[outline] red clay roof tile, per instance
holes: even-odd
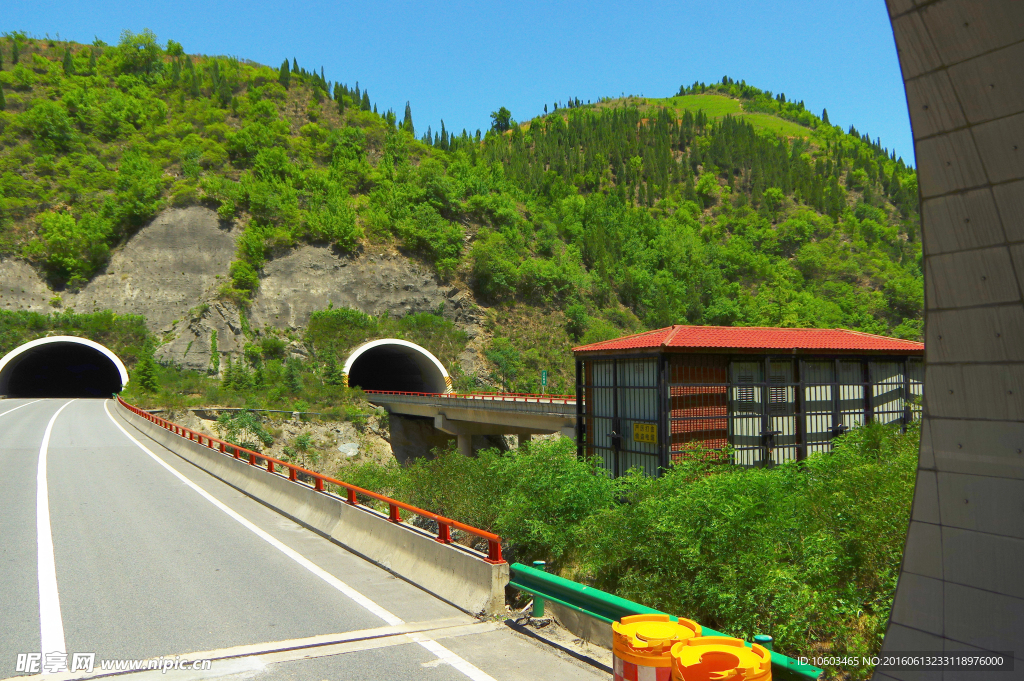
[[[843,329],[751,327],[726,327],[677,325],[642,333],[577,347],[572,351],[585,353],[648,348],[692,348],[816,350],[869,351],[889,351],[899,353],[920,353],[925,348],[922,343]]]

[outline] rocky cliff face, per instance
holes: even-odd
[[[232,303],[218,300],[218,291],[228,280],[238,229],[219,221],[215,212],[202,207],[165,210],[114,254],[107,268],[77,294],[64,294],[64,305],[78,312],[109,309],[120,314],[144,314],[150,328],[164,343],[155,351],[158,362],[175,364],[202,372],[211,367],[211,336],[215,330],[220,355],[241,353],[246,341],[239,309]],[[385,312],[397,318],[410,313],[443,311],[444,315],[469,333],[472,341],[460,361],[465,372],[477,372],[482,319],[469,293],[440,283],[430,269],[397,253],[342,255],[322,246],[302,245],[269,261],[261,274],[260,287],[247,315],[252,329],[268,327],[301,332],[313,311],[329,307],[350,307],[376,316]],[[17,259],[0,259],[0,309],[50,312],[54,294],[31,266]]]
[[[396,318],[411,313],[436,311],[443,306],[452,289],[439,284],[431,271],[415,262],[396,254],[353,256],[338,255],[327,248],[305,245],[266,264],[251,312],[251,323],[257,327],[270,326],[282,329],[300,329],[306,326],[313,311],[327,308],[330,303],[335,307],[350,307],[375,316],[387,312]]]
[[[166,210],[131,238],[126,245],[114,254],[105,272],[97,276],[78,294],[70,297],[68,303],[76,312],[89,312],[96,309],[109,309],[121,314],[143,314],[152,331],[166,330],[176,320],[182,320],[188,310],[205,300],[211,300],[226,278],[235,250],[236,231],[219,221],[215,212],[201,207]]]
[[[54,294],[31,266],[23,261],[9,258],[0,258],[0,309],[11,311],[19,310],[45,313],[53,311],[49,304]]]

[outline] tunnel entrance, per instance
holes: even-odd
[[[431,393],[446,393],[450,391],[450,377],[442,364],[429,351],[415,344],[397,339],[384,339],[369,343],[357,349],[349,357],[344,368],[350,386],[371,390]]]
[[[9,397],[107,397],[122,390],[128,380],[127,371],[118,357],[102,345],[78,337],[52,337],[26,343],[7,354],[0,362],[0,394]]]

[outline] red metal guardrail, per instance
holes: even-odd
[[[502,401],[536,403],[558,403],[565,404],[576,401],[576,397],[572,395],[558,395],[515,393],[431,393],[396,391],[363,390],[363,394],[374,395],[389,395],[427,397],[433,397],[449,399],[476,399],[488,401]]]
[[[134,413],[182,437],[240,460],[247,459],[249,465],[256,466],[259,459],[265,462],[267,472],[277,475],[276,466],[288,469],[288,477],[290,481],[306,484],[298,478],[300,474],[313,480],[312,489],[325,494],[325,482],[343,488],[347,491],[345,502],[357,507],[359,495],[389,504],[389,522],[402,523],[400,510],[405,510],[436,522],[438,526],[438,533],[435,542],[451,544],[451,529],[455,528],[484,539],[488,541],[488,555],[484,560],[495,565],[507,562],[502,557],[500,539],[497,535],[433,513],[391,498],[254,451],[246,449],[225,441],[190,429],[149,413],[128,403],[118,396],[119,403]]]

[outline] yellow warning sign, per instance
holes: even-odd
[[[633,423],[633,440],[636,442],[641,442],[657,444],[657,424]]]

